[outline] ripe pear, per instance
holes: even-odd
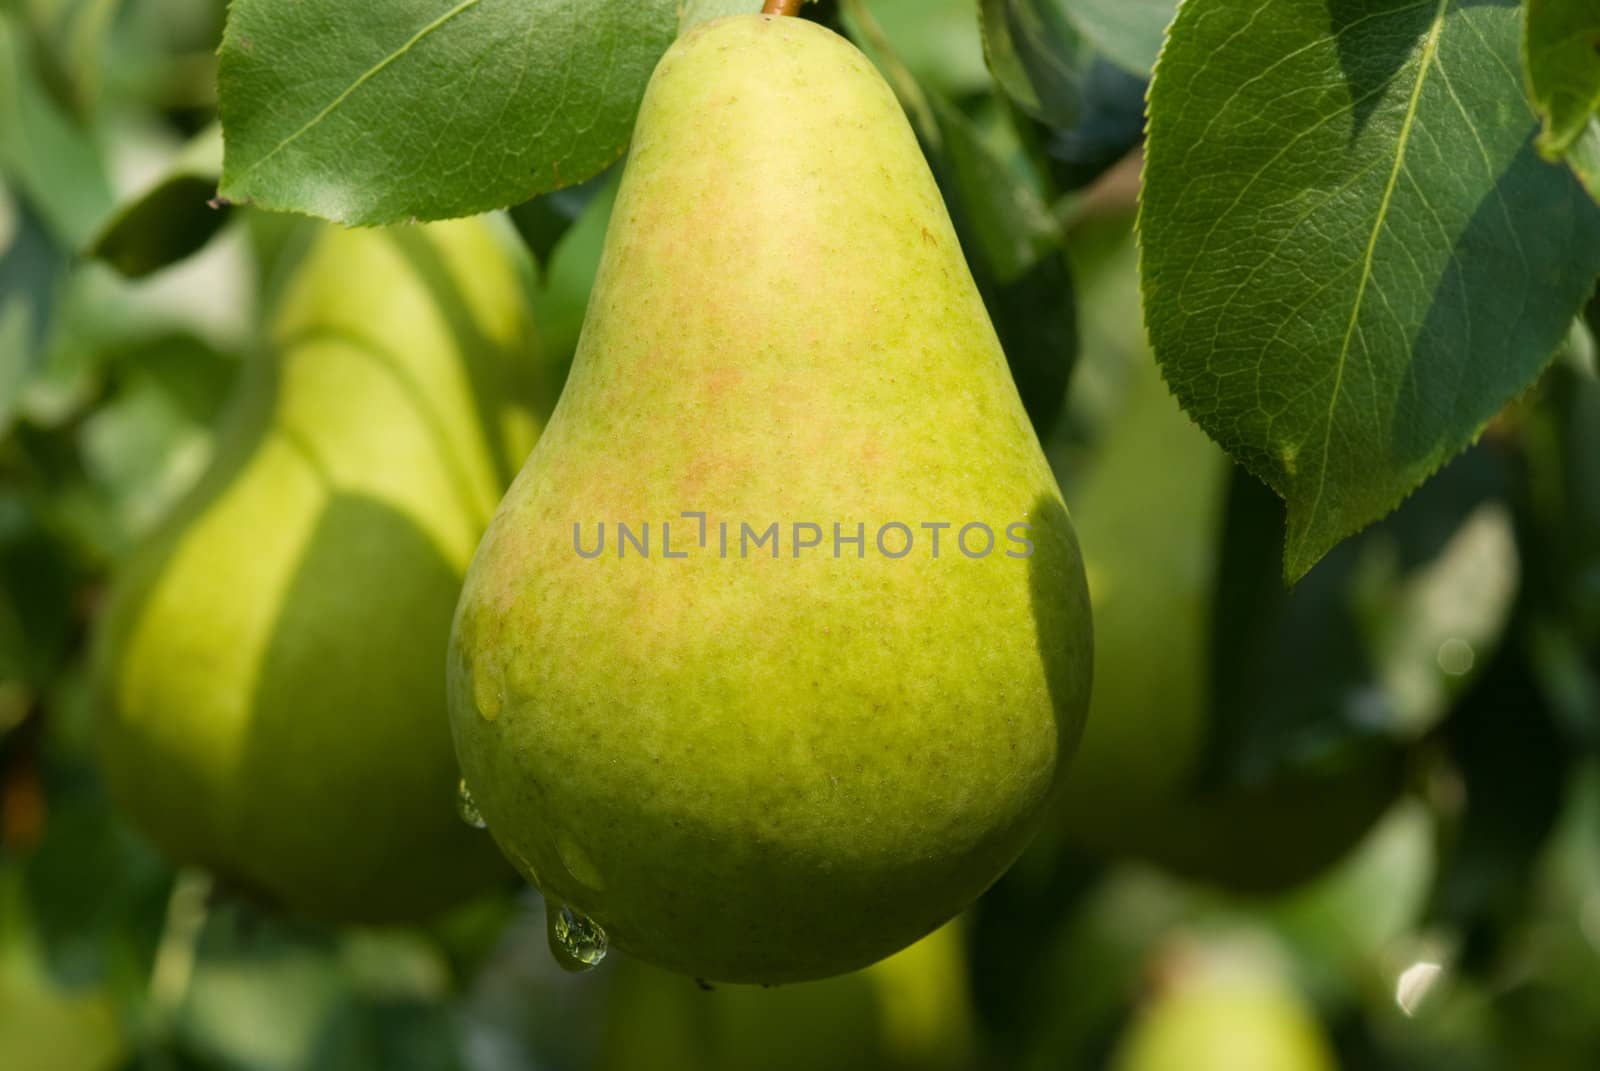
[[[1076,538],[925,160],[892,91],[862,54],[829,30],[801,19],[740,14],[708,22],[682,36],[661,61],[645,96],[569,383],[546,432],[496,514],[467,576],[450,648],[451,719],[464,773],[496,842],[546,896],[592,918],[618,947],[671,970],[721,982],[790,982],[855,970],[908,945],[955,915],[999,876],[1030,839],[1082,725],[1092,660],[1088,607]],[[649,556],[617,538],[617,523],[653,532]],[[746,534],[776,525],[776,543],[751,549]],[[597,525],[614,538],[593,558]]]
[[[535,433],[527,294],[511,249],[481,220],[388,231],[319,230],[288,280],[270,328],[269,353],[249,367],[218,439],[214,464],[170,522],[134,556],[113,590],[98,656],[102,766],[116,800],[172,858],[206,866],[269,901],[318,917],[375,923],[422,919],[508,876],[491,841],[458,817],[458,772],[449,735],[442,664],[460,581],[479,537]]]
[[[1212,955],[1211,961],[1179,965],[1121,1042],[1111,1065],[1114,1071],[1335,1071],[1338,1065],[1327,1037],[1299,994],[1272,971],[1244,962],[1230,962]]]
[[[1072,496],[1083,537],[1095,623],[1094,692],[1088,724],[1056,811],[1065,839],[1102,855],[1142,856],[1180,874],[1243,892],[1273,892],[1301,883],[1345,855],[1377,821],[1398,794],[1402,765],[1399,751],[1380,749],[1356,762],[1327,770],[1293,770],[1259,785],[1213,789],[1200,786],[1216,715],[1211,699],[1213,607],[1230,464],[1225,454],[1187,418],[1160,378],[1154,361],[1144,352],[1133,368],[1124,401],[1098,452],[1097,464]]]

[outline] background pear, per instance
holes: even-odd
[[[1313,1012],[1294,989],[1271,967],[1209,948],[1191,953],[1169,968],[1168,977],[1158,980],[1158,991],[1120,1043],[1111,1071],[1335,1071],[1338,1064]]]
[[[100,650],[100,753],[113,796],[166,851],[295,910],[341,920],[384,922],[425,917],[500,879],[504,867],[489,840],[457,815],[458,773],[449,738],[441,664],[461,576],[500,493],[532,440],[530,340],[524,285],[508,247],[481,220],[388,231],[319,230],[288,280],[270,328],[270,355],[248,368],[211,469],[166,527],[130,562],[111,599]]]
[[[1094,691],[1089,721],[1056,812],[1066,839],[1103,855],[1140,855],[1179,873],[1243,891],[1274,891],[1300,883],[1333,863],[1358,842],[1393,801],[1400,788],[1401,764],[1398,751],[1325,769],[1295,769],[1248,786],[1208,786],[1204,776],[1219,712],[1213,709],[1211,667],[1214,627],[1212,621],[1230,463],[1181,410],[1147,356],[1132,365],[1132,380],[1102,443],[1099,461],[1072,496],[1083,537],[1096,632]]]
[[[860,971],[816,982],[774,987],[718,986],[707,992],[690,980],[633,960],[619,961],[609,982],[598,1067],[602,1071],[749,1071],[817,1071],[963,1071],[977,1065],[975,1027],[969,999],[960,922],[950,924],[899,953]]]
[[[572,374],[550,426],[497,513],[467,577],[450,649],[451,716],[463,770],[495,840],[548,897],[593,917],[620,947],[666,968],[717,981],[785,982],[851,971],[904,947],[961,911],[1009,865],[1030,838],[1080,730],[1092,659],[1088,609],[1076,539],[925,160],[893,94],[867,59],[841,38],[812,22],[747,15],[709,21],[683,36],[663,58],[646,93]],[[575,553],[575,529],[652,526],[651,557],[611,544],[593,560]],[[968,557],[955,540],[967,523],[986,523],[998,536],[991,553]],[[777,523],[780,546],[743,555],[740,529]],[[793,525],[818,524],[822,545],[797,551]],[[1031,557],[1005,540],[1011,524],[1030,523]],[[945,524],[937,559],[926,524]]]

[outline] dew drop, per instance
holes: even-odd
[[[465,823],[476,829],[486,829],[487,825],[472,795],[465,779],[459,780],[457,804],[458,814]]]
[[[590,918],[564,905],[546,900],[548,939],[552,954],[561,968],[576,973],[587,971],[599,964],[606,956],[608,948],[607,938],[602,928]]]

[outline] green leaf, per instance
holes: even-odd
[[[552,248],[540,271],[543,284],[535,294],[534,313],[543,352],[553,367],[564,369],[569,366],[580,336],[589,296],[599,265],[612,210],[623,169],[614,168],[605,173],[594,193],[579,215]]]
[[[1569,733],[1592,747],[1600,742],[1600,383],[1582,359],[1558,362],[1542,383],[1540,404],[1520,433],[1528,489],[1522,530],[1529,615],[1535,619],[1528,631],[1529,656],[1550,705]],[[1592,345],[1587,334],[1574,333],[1573,339],[1587,351]]]
[[[1548,160],[1560,159],[1588,127],[1600,103],[1600,0],[1526,0],[1526,23],[1524,39],[1524,58],[1529,94],[1545,122],[1537,144]]]
[[[201,249],[226,224],[229,214],[224,207],[212,204],[221,170],[223,148],[220,127],[213,125],[197,135],[158,179],[139,194],[121,204],[88,243],[87,255],[104,260],[125,276],[142,277],[178,261]]]
[[[1535,887],[1529,880],[1560,818],[1570,771],[1577,760],[1575,750],[1567,746],[1540,695],[1536,677],[1516,648],[1505,649],[1444,730],[1441,741],[1451,762],[1453,779],[1460,785],[1454,820],[1444,839],[1445,852],[1432,894],[1428,921],[1469,935],[1461,966],[1468,970],[1498,962],[1510,943],[1511,922],[1525,912]]]
[[[997,84],[1028,116],[1053,127],[1071,127],[1083,113],[1083,81],[1095,51],[1066,12],[1053,0],[981,0],[980,14],[985,55]]]
[[[984,58],[981,34],[973,19],[972,0],[864,0],[864,5],[880,26],[900,58],[920,83],[953,99],[958,99],[990,89],[991,80]]]
[[[940,96],[928,96],[938,130],[937,163],[952,210],[959,215],[964,226],[963,241],[969,260],[979,263],[996,282],[1009,283],[1024,274],[1038,259],[1060,246],[1055,224],[1036,191],[1024,183],[992,152],[970,120]]]
[[[36,209],[58,241],[68,248],[80,248],[91,230],[111,206],[113,196],[96,147],[43,89],[26,49],[23,36],[10,17],[0,13],[0,169],[14,178],[17,189]]]
[[[986,58],[997,82],[1030,116],[1055,127],[1075,125],[1085,112],[1086,83],[1097,60],[1108,59],[1124,71],[1142,78],[1148,76],[1160,50],[1165,29],[1173,15],[1176,0],[981,0],[980,13]]]
[[[1566,161],[1592,198],[1600,203],[1600,119],[1592,116],[1579,135],[1566,150]]]
[[[1083,33],[1101,52],[1132,73],[1149,75],[1160,51],[1166,28],[1172,20],[1177,0],[1071,0],[1068,9]],[[1067,5],[1068,0],[1058,0]]]
[[[87,477],[102,493],[121,532],[133,538],[149,532],[199,477],[211,456],[211,431],[221,413],[238,364],[192,337],[176,335],[159,338],[118,358],[126,380],[115,395],[99,404],[80,424],[77,439]]]
[[[1271,492],[1236,468],[1230,483],[1211,613],[1211,708],[1214,716],[1207,775],[1220,787],[1257,783],[1334,761],[1376,739],[1417,740],[1439,723],[1500,647],[1518,585],[1517,549],[1509,501],[1511,483],[1502,459],[1483,445],[1455,460],[1391,516],[1343,545],[1290,593],[1278,582],[1275,558],[1283,532]]]
[[[1078,190],[1091,184],[1116,163],[1126,158],[1140,142],[1144,132],[1146,80],[1097,55],[1084,73],[1080,94],[1081,114],[1070,127],[1047,128],[1040,125],[1036,137],[1051,176],[1061,191]]]
[[[1532,147],[1536,123],[1521,97],[1519,7],[1511,0],[1384,0],[1356,5],[1315,0],[1190,0],[1180,10],[1155,75],[1141,221],[1146,319],[1158,359],[1181,402],[1209,434],[1288,502],[1285,576],[1297,581],[1337,542],[1392,510],[1411,490],[1472,441],[1501,406],[1529,384],[1550,359],[1600,270],[1600,212],[1567,170],[1542,161]]]
[[[684,0],[679,20],[679,33],[685,31],[699,23],[728,15],[760,12],[763,5],[762,0]]]
[[[582,184],[546,194],[512,208],[508,214],[514,227],[532,253],[540,277],[545,278],[551,257],[557,245],[595,197],[609,182],[609,174],[604,172]]]
[[[1155,39],[1142,45],[1111,32],[1103,34],[1126,58],[1148,48],[1148,57],[1139,63],[1123,63],[1111,58],[1083,20],[1096,20],[1103,13],[1094,5],[1082,6],[1059,0],[981,0],[980,13],[986,57],[997,85],[1020,113],[1017,124],[1061,192],[1087,186],[1137,145],[1144,130],[1144,98],[1149,66],[1159,46],[1164,19],[1154,23]],[[1152,5],[1141,0],[1128,10],[1149,12]],[[1171,9],[1168,0],[1153,6]]]
[[[989,149],[969,120],[941,97],[930,94],[929,103],[938,128],[939,144],[933,155],[937,174],[970,266],[1008,358],[1014,380],[1038,434],[1046,436],[1060,414],[1076,353],[1077,334],[1071,277],[1057,228],[1035,190],[1023,182]]]
[[[44,338],[58,292],[66,272],[66,253],[46,232],[44,224],[26,203],[11,200],[7,189],[0,184],[0,439],[7,433],[34,365],[37,351]]]
[[[623,154],[648,77],[679,27],[677,0],[598,5],[588,0],[394,0],[376,7],[333,0],[235,0],[219,56],[219,92],[226,147],[221,193],[225,199],[363,225],[462,216],[509,205],[590,178]]]

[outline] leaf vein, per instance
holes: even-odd
[[[1335,365],[1335,376],[1325,421],[1317,487],[1296,545],[1295,560],[1301,557],[1305,541],[1314,529],[1325,488],[1336,416],[1352,342],[1356,336],[1366,291],[1371,281],[1377,246],[1385,227],[1393,196],[1403,171],[1406,152],[1429,71],[1433,65],[1446,15],[1452,0],[1439,0],[1419,61],[1417,74],[1397,138],[1394,164],[1378,208],[1363,257],[1361,272],[1342,344]]]
[[[482,0],[461,0],[456,6],[421,28],[401,46],[364,72],[302,126],[284,138],[265,154],[241,170],[239,174],[240,179],[275,157],[282,151],[328,117],[352,95],[375,76],[407,53],[421,41],[467,10],[479,4]]]

